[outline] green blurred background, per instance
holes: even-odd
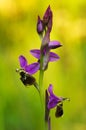
[[[22,54],[28,58],[29,64],[37,60],[30,55],[29,50],[35,48],[40,48],[40,40],[36,30],[37,16],[38,14],[42,17],[45,11],[50,3],[51,8],[53,11],[53,28],[51,34],[51,40],[59,40],[63,45],[63,47],[55,50],[55,52],[61,57],[59,61],[54,63],[50,63],[48,69],[45,73],[44,84],[46,89],[51,82],[54,87],[54,91],[56,95],[66,97],[70,97],[71,101],[64,103],[64,116],[60,119],[55,118],[55,109],[51,110],[52,122],[52,130],[86,130],[86,23],[85,25],[86,19],[85,14],[86,8],[86,0],[71,0],[73,1],[63,0],[59,1],[53,0],[49,1],[49,0],[43,1],[45,0],[30,0],[32,1],[26,0],[0,0],[0,130],[42,130],[43,125],[42,116],[41,111],[42,113],[41,106],[39,96],[36,90],[32,87],[27,88],[23,85],[19,79],[19,75],[15,72],[16,68],[19,68],[18,55]],[[35,75],[38,82],[38,78],[39,72]]]

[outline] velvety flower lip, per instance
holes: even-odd
[[[25,67],[25,71],[27,72],[31,75],[35,73],[40,69],[40,65],[39,62],[35,62],[35,63],[30,64]]]
[[[26,65],[27,67],[27,62],[26,58],[22,55],[20,55],[19,58],[19,60],[21,68],[25,69]]]
[[[62,102],[63,99],[60,97],[55,96],[53,92],[53,87],[51,83],[48,88],[49,95],[49,99],[48,106],[47,105],[48,109],[52,109],[52,108],[56,107],[59,102]]]
[[[31,55],[32,54],[33,56],[39,60],[40,58],[41,51],[39,49],[33,49],[33,50],[30,50]],[[60,57],[56,53],[53,52],[50,52],[49,59],[50,62],[52,62],[58,60]],[[45,52],[45,53],[47,53]],[[45,54],[45,55],[47,55]]]
[[[49,43],[49,47],[50,49],[54,49],[62,46],[59,41],[50,41]]]

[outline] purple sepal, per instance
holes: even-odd
[[[30,52],[35,58],[40,59],[40,50],[38,49],[32,49],[34,50],[30,50]]]
[[[63,46],[59,43],[61,42],[55,41],[50,41],[49,44],[49,48],[51,49],[53,49]]]
[[[51,62],[58,60],[59,60],[60,57],[55,53],[51,52],[50,51],[49,60]]]
[[[49,97],[48,108],[49,109],[56,107],[58,103],[62,101],[62,98],[60,98],[54,95],[53,92],[53,88],[51,87],[53,87],[51,83],[48,88],[48,91],[50,95]]]
[[[40,69],[40,65],[39,62],[35,62],[35,63],[27,65],[25,68],[25,71],[29,73],[31,75],[35,73]]]
[[[25,69],[26,65],[27,67],[27,62],[26,58],[22,55],[20,55],[19,58],[19,60],[21,68]]]

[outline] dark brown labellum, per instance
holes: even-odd
[[[62,116],[63,114],[63,103],[59,103],[56,108],[55,116],[57,117],[57,118]]]
[[[20,76],[20,79],[26,87],[28,85],[33,85],[35,82],[36,81],[34,77],[23,71],[21,71],[20,74],[21,78]]]

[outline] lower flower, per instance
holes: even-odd
[[[16,73],[17,71],[20,75],[20,79],[25,86],[29,86],[34,85],[37,89],[39,92],[39,88],[37,82],[36,84],[36,79],[31,75],[34,73],[40,68],[38,66],[40,65],[38,63],[34,63],[29,65],[25,57],[21,55],[20,57],[19,55],[19,60],[21,68],[20,69],[16,69]]]
[[[48,97],[47,95],[48,99],[47,106],[48,109],[46,109],[50,111],[51,109],[56,107],[55,117],[56,116],[57,117],[61,117],[63,114],[63,101],[68,100],[69,102],[69,98],[60,97],[56,96],[53,92],[53,88],[52,84],[50,84],[47,91],[48,93]]]

